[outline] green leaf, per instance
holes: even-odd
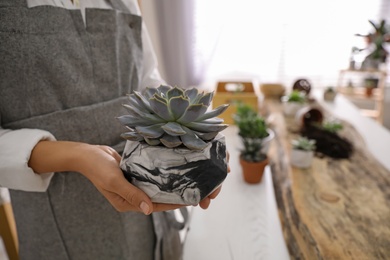
[[[121,125],[122,124],[129,127],[134,128],[137,126],[146,126],[150,125],[150,121],[142,118],[136,117],[134,117],[130,115],[123,115],[116,118],[120,121]]]
[[[161,143],[165,144],[163,145],[169,148],[173,148],[181,145],[182,143],[181,139],[177,136],[171,136],[167,134],[164,134],[162,138],[160,138]]]
[[[146,138],[158,138],[164,134],[164,130],[161,127],[165,124],[154,124],[156,125],[146,126],[139,126],[135,127],[138,133]]]
[[[159,93],[164,94],[160,96],[166,96],[167,92],[171,89],[172,89],[172,87],[167,85],[160,85],[157,89]]]
[[[225,104],[218,107],[211,111],[207,112],[203,115],[198,118],[197,121],[205,120],[211,118],[215,117],[223,113],[229,106],[229,104]]]
[[[136,91],[134,91],[134,95],[137,99],[137,103],[138,102],[146,109],[150,112],[154,112],[153,111],[148,100],[147,101],[143,95],[142,97],[142,94]]]
[[[145,97],[149,99],[153,97],[155,93],[156,94],[158,92],[156,88],[151,88],[147,87],[145,91]]]
[[[186,134],[180,137],[184,145],[188,148],[192,150],[201,150],[207,147],[208,144],[198,137],[194,132],[189,129],[185,127],[185,129],[187,132]]]
[[[123,133],[122,132],[121,137],[127,140],[136,141],[142,141],[144,138],[142,136],[135,132],[125,132],[127,133]]]
[[[192,105],[193,103],[192,101],[197,97],[198,93],[198,89],[196,88],[193,88],[185,90],[184,94],[185,92],[185,94],[189,99]]]
[[[175,122],[170,122],[168,123],[167,123],[161,127],[166,133],[172,136],[178,136],[186,134],[185,130],[183,129],[181,125]]]
[[[153,146],[159,145],[161,143],[159,139],[145,138],[145,142],[150,145]]]
[[[196,121],[200,123],[211,124],[220,124],[224,122],[225,121],[221,118],[213,117],[215,118],[212,118],[200,121],[198,120]]]
[[[197,131],[193,131],[198,137],[205,141],[209,141],[215,138],[215,136],[217,136],[219,132],[214,132],[204,133]]]
[[[165,121],[161,118],[153,114],[143,111],[140,110],[135,107],[130,106],[126,104],[123,104],[123,105],[131,115],[135,117],[139,117],[150,120],[152,124],[153,123],[161,123]]]
[[[196,121],[198,118],[204,114],[208,107],[202,104],[193,104],[195,105],[190,105],[186,110],[182,117],[177,120],[179,123],[186,124],[190,122]]]
[[[176,87],[175,87],[171,89],[167,92],[167,99],[170,100],[172,98],[182,96],[184,97],[184,92],[183,90]]]
[[[167,121],[171,121],[174,120],[174,119],[170,113],[168,108],[167,105],[158,99],[155,98],[151,98],[149,101],[151,107],[154,113],[158,115],[160,117]]]
[[[171,114],[175,120],[181,117],[184,113],[189,105],[189,100],[184,98],[183,96],[178,96],[180,97],[174,97],[169,100],[169,107]]]
[[[208,107],[210,104],[212,100],[214,93],[215,92],[210,92],[208,93],[207,93],[200,99],[198,103],[201,104],[202,104]]]
[[[219,132],[223,130],[229,126],[226,124],[209,124],[196,122],[192,122],[186,125],[186,126],[192,130],[193,130],[206,133],[209,132]]]

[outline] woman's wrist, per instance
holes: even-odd
[[[76,171],[80,172],[83,167],[83,155],[87,149],[91,149],[89,144],[75,142],[59,141],[40,141],[34,148],[31,154],[28,164],[36,173],[60,172],[67,171]]]

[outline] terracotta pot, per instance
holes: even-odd
[[[373,94],[373,88],[369,87],[366,87],[365,90],[365,94],[367,97],[371,97]]]
[[[255,184],[261,182],[263,176],[264,170],[267,165],[269,161],[268,158],[260,162],[250,162],[243,160],[240,156],[240,163],[242,170],[244,181],[251,184]]]

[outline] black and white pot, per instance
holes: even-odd
[[[312,164],[314,153],[313,151],[307,151],[296,149],[292,149],[291,152],[290,161],[292,165],[298,168],[309,168]]]
[[[160,203],[191,205],[196,205],[221,185],[227,175],[227,162],[225,138],[222,134],[218,134],[209,144],[205,149],[198,151],[191,150],[182,147],[178,148],[169,148],[162,146],[151,146],[144,142],[139,142],[127,141],[120,164],[120,166],[127,180],[142,190],[150,197],[153,202]]]

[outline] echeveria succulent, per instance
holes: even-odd
[[[223,123],[223,119],[216,117],[225,111],[228,105],[222,105],[210,111],[207,110],[213,98],[214,92],[200,92],[195,88],[185,90],[177,87],[173,87],[165,85],[161,85],[157,88],[147,88],[143,94],[136,91],[128,96],[130,104],[122,105],[128,110],[129,114],[118,117],[119,121],[130,130],[121,135],[124,139],[135,141],[144,141],[151,145],[163,145],[170,148],[178,147],[182,144],[188,148],[194,150],[199,150],[203,149],[207,146],[207,142],[213,139],[217,134],[229,125]]]

